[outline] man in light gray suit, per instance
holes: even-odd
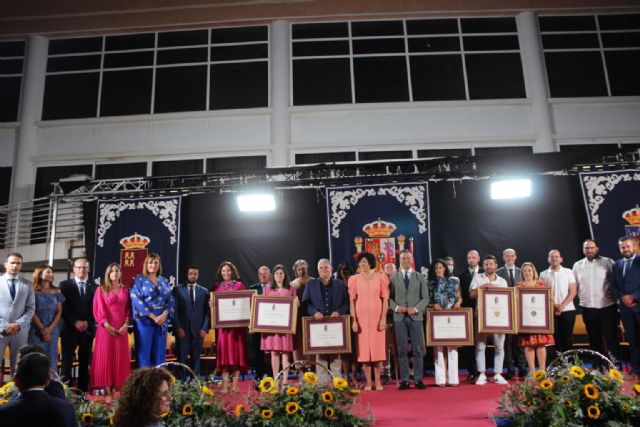
[[[35,311],[35,296],[32,284],[18,276],[22,266],[23,259],[20,253],[9,253],[4,264],[6,273],[0,277],[0,355],[5,353],[5,349],[9,345],[10,353],[10,367],[13,374],[19,349],[27,343],[30,324]]]
[[[404,250],[400,255],[400,269],[390,277],[391,284],[390,289],[390,307],[393,312],[394,325],[398,354],[398,361],[401,379],[400,390],[405,390],[409,388],[409,379],[408,350],[409,337],[411,338],[413,357],[413,365],[415,388],[424,390],[425,386],[422,380],[424,372],[423,361],[426,351],[425,346],[424,319],[425,309],[429,302],[428,288],[426,278],[421,274],[412,269],[413,257],[410,251]]]

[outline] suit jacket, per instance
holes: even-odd
[[[619,307],[623,309],[631,310],[635,312],[640,312],[640,255],[636,254],[629,268],[626,277],[623,276],[624,264],[624,259],[617,260],[612,267],[612,275],[613,277],[611,289],[615,297],[619,299],[626,295],[633,295],[635,300],[639,304],[632,308],[628,308],[620,302]]]
[[[461,272],[457,276],[460,281],[460,285],[461,295],[463,299],[462,307],[471,308],[475,308],[478,300],[470,298],[470,285],[473,279],[468,267]],[[479,274],[484,272],[481,267],[476,274]]]
[[[343,281],[339,279],[331,278],[332,283],[331,302],[329,310],[325,310],[321,287],[324,286],[320,278],[309,280],[305,287],[302,300],[302,305],[308,315],[313,316],[318,311],[324,315],[329,315],[336,310],[341,315],[347,314],[349,310],[349,300],[346,287]]]
[[[249,286],[248,290],[255,290],[257,295],[262,295],[263,293],[263,289],[261,283],[257,282]],[[270,286],[269,282],[266,286]]]
[[[409,276],[409,284],[408,288],[405,287],[404,278],[400,269],[398,272],[390,277],[391,286],[390,287],[390,307],[393,311],[393,317],[394,321],[402,321],[406,313],[400,313],[396,312],[396,308],[400,306],[416,308],[418,313],[411,315],[413,321],[423,321],[425,310],[429,302],[429,296],[428,285],[425,277],[414,270],[412,270]]]
[[[96,326],[93,314],[93,300],[96,288],[95,284],[91,283],[88,277],[85,283],[85,295],[81,298],[75,279],[70,279],[60,282],[59,287],[65,298],[62,314],[63,325],[61,335],[77,332],[74,323],[79,320],[88,322],[88,327],[87,332],[92,335],[95,335]]]
[[[58,398],[66,401],[66,396],[65,392],[64,387],[58,380],[51,379],[49,385],[43,389],[45,392],[52,397]],[[11,395],[10,401],[15,401],[21,397],[23,393],[17,392]]]
[[[173,291],[175,303],[175,310],[173,318],[174,331],[181,328],[189,335],[193,337],[198,337],[201,330],[207,332],[210,324],[210,312],[208,303],[209,299],[209,292],[205,287],[196,284],[195,289],[195,303],[192,303],[187,283],[174,287]]]
[[[70,403],[64,400],[52,397],[44,391],[38,390],[24,391],[20,397],[5,404],[0,406],[0,418],[3,426],[40,427],[44,426],[49,427],[77,427],[78,423],[75,418],[74,408]]]
[[[511,286],[509,279],[509,274],[507,269],[506,266],[502,266],[504,267],[501,267],[496,270],[496,274],[504,279],[505,279],[510,288]],[[521,270],[518,266],[514,266],[514,285],[519,282],[522,281]]]
[[[8,324],[11,323],[17,323],[20,327],[18,334],[28,334],[32,318],[35,312],[35,294],[32,284],[26,280],[20,277],[16,278],[15,287],[15,299],[12,299],[8,282],[9,276],[5,274],[0,277],[0,323]]]

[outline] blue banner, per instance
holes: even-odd
[[[614,259],[620,258],[620,254],[617,241],[622,235],[629,235],[638,239],[640,225],[640,170],[622,170],[620,171],[585,173],[579,174],[592,238],[598,242],[601,254]]]
[[[102,282],[106,267],[113,262],[119,262],[122,268],[122,279],[124,284],[130,288],[135,276],[142,272],[143,263],[148,253],[156,253],[160,256],[163,270],[162,275],[166,277],[174,284],[178,283],[178,268],[181,196],[128,199],[106,199],[97,201],[96,244],[93,265],[94,277]]]
[[[354,255],[362,251],[372,252],[378,261],[379,272],[388,261],[398,265],[399,253],[404,249],[409,249],[414,253],[415,269],[419,272],[427,270],[431,258],[430,249],[430,238],[428,188],[427,183],[402,183],[396,184],[367,185],[347,187],[332,187],[326,189],[327,201],[330,257],[334,266],[343,261],[349,261],[355,267]]]

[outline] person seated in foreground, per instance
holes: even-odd
[[[64,387],[60,381],[59,377],[52,367],[51,375],[49,384],[44,389],[50,396],[62,399],[66,399]],[[18,362],[28,354],[37,353],[44,354],[45,350],[42,346],[35,344],[28,344],[21,347],[18,352],[16,362],[16,370]],[[9,400],[12,401],[20,397],[21,393],[19,392],[13,394]]]

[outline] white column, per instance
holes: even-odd
[[[291,135],[291,123],[289,111],[290,91],[290,27],[288,22],[281,20],[272,22],[270,29],[270,84],[271,118],[270,126],[272,151],[271,166],[286,166],[290,163],[289,158],[289,147]]]
[[[35,182],[35,168],[30,159],[37,153],[37,129],[36,124],[41,118],[44,93],[48,46],[48,39],[40,36],[30,36],[27,41],[24,72],[22,86],[22,94],[20,108],[19,125],[17,133],[14,162],[12,195],[11,202],[18,202],[33,198],[33,190]]]
[[[537,153],[556,151],[557,147],[553,138],[553,128],[551,107],[548,101],[548,85],[544,66],[542,49],[537,22],[537,16],[534,12],[528,11],[517,15],[516,19],[526,88],[528,97],[531,101],[532,116],[534,129],[537,133],[537,139],[533,150]]]

